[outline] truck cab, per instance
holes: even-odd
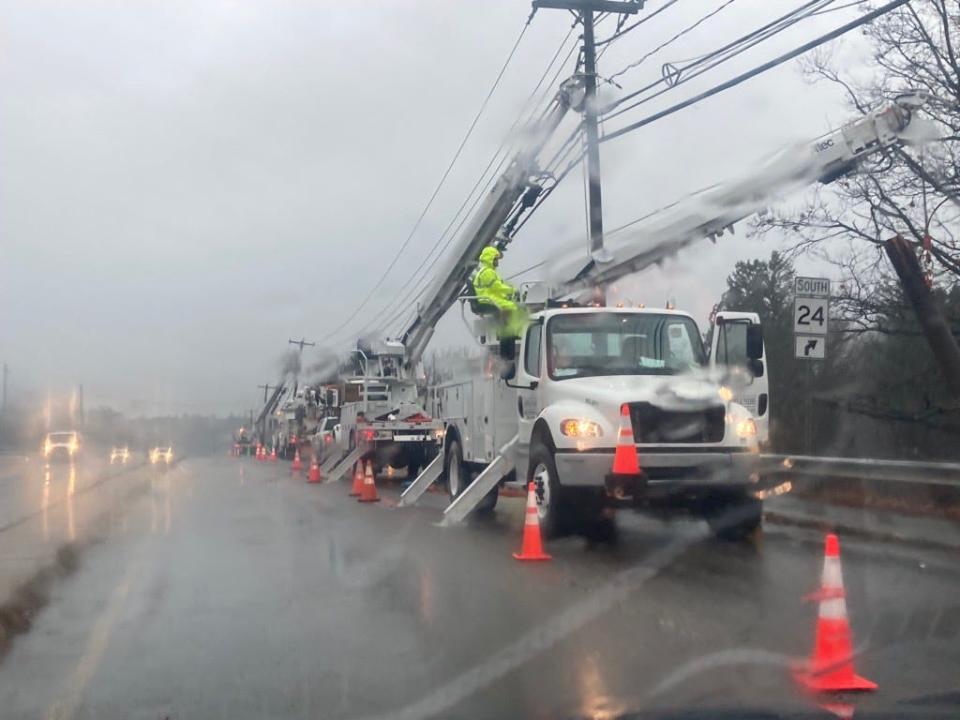
[[[605,505],[629,504],[667,512],[681,508],[701,513],[721,531],[731,534],[748,532],[759,525],[761,506],[752,493],[759,479],[754,467],[762,432],[755,413],[766,390],[766,372],[760,372],[764,357],[757,316],[729,313],[719,316],[713,334],[715,350],[708,356],[693,317],[682,311],[640,308],[570,307],[546,309],[533,315],[529,326],[516,344],[503,372],[503,384],[515,390],[515,474],[534,483],[542,521],[552,533],[584,519]],[[638,454],[640,471],[629,475],[615,474],[613,463],[622,422],[627,424]],[[732,508],[739,519],[728,528],[722,522]],[[727,367],[723,362],[742,362],[751,367]],[[753,404],[754,412],[740,399]]]

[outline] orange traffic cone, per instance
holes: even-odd
[[[298,447],[295,452],[295,455],[291,465],[291,470],[294,472],[300,472],[303,467]]]
[[[535,492],[535,483],[531,481],[528,486],[528,490],[523,534],[521,552],[512,554],[514,558],[524,561],[541,561],[550,560],[551,556],[543,551]]]
[[[354,467],[352,488],[349,494],[350,497],[360,497],[364,480],[363,469],[363,465],[362,461],[358,461]]]
[[[840,558],[839,541],[836,535],[831,533],[826,536],[824,564],[820,591],[811,594],[808,599],[819,600],[819,606],[814,649],[809,661],[803,666],[795,670],[795,679],[809,689],[819,692],[830,691],[877,690],[876,684],[856,674],[854,670],[852,636],[847,613]]]
[[[270,454],[269,459],[272,463],[277,461],[277,457],[276,448],[277,447],[273,446]]]
[[[366,467],[360,492],[358,499],[359,502],[379,502],[380,500],[376,489],[373,471],[373,467],[372,462],[368,461]]]
[[[315,457],[310,467],[307,479],[308,483],[319,483],[321,480],[321,476],[320,467]]]
[[[622,404],[621,409],[617,443],[611,473],[619,475],[636,475],[640,473],[639,460],[628,405]]]

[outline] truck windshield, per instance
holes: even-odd
[[[690,318],[679,315],[644,313],[624,313],[599,312],[554,316],[548,323],[548,370],[551,378],[556,380],[597,375],[670,375],[705,365],[705,354],[697,326]]]

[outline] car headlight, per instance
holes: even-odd
[[[755,421],[751,418],[747,418],[740,421],[736,424],[736,429],[737,435],[741,438],[755,437],[757,434],[757,427]]]
[[[576,438],[601,437],[603,433],[600,425],[593,421],[580,418],[563,419],[560,425],[560,430],[563,435]]]
[[[718,390],[718,394],[721,399],[725,402],[730,402],[733,397],[733,392],[729,387],[725,386],[721,386]]]

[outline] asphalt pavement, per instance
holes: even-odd
[[[5,718],[599,718],[679,712],[685,717],[742,717],[751,710],[830,718],[819,700],[797,689],[789,665],[811,651],[816,606],[801,599],[817,587],[822,564],[822,534],[813,530],[773,524],[751,544],[714,540],[697,520],[663,522],[621,512],[616,543],[602,545],[573,536],[548,543],[553,562],[523,565],[510,557],[521,541],[523,498],[503,498],[493,519],[453,528],[436,527],[445,498],[429,492],[416,508],[397,508],[398,487],[381,482],[382,503],[362,505],[347,497],[346,483],[311,485],[290,474],[288,464],[225,458],[188,459],[162,473],[143,467],[102,485],[125,488],[95,501],[111,521],[90,524],[90,536],[75,536],[76,568],[53,584],[27,631],[14,638],[0,664],[0,715]],[[845,580],[859,672],[880,684],[877,693],[839,698],[863,717],[960,717],[960,569],[955,552],[841,537]],[[0,532],[0,550],[11,534]]]

